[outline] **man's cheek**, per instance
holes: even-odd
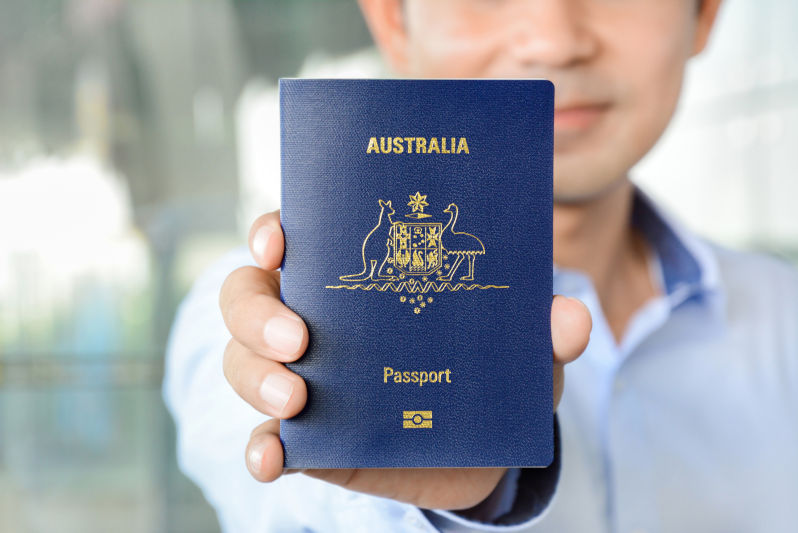
[[[490,74],[489,69],[493,59],[497,57],[499,45],[497,34],[471,33],[456,31],[445,31],[447,28],[439,28],[422,35],[418,35],[413,39],[410,48],[411,52],[411,62],[415,67],[416,74],[422,77],[450,77],[454,78],[463,77],[483,77]]]

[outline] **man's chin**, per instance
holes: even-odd
[[[616,191],[621,187],[631,185],[626,175],[612,180],[604,180],[585,178],[577,181],[571,180],[554,178],[553,201],[555,205],[568,206],[577,206],[595,202],[603,198]]]

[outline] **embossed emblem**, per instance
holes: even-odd
[[[400,293],[399,302],[411,304],[414,313],[418,314],[434,301],[434,297],[426,294],[466,290],[507,289],[509,285],[483,285],[476,283],[463,283],[475,280],[475,265],[477,256],[485,256],[485,246],[479,238],[472,234],[456,229],[459,215],[459,206],[452,202],[441,212],[448,215],[448,222],[392,220],[396,212],[391,202],[378,199],[379,212],[376,225],[368,232],[361,246],[361,272],[341,275],[340,280],[352,284],[342,285],[326,285],[327,289],[372,290]],[[432,214],[423,212],[430,205],[426,196],[417,191],[407,204],[413,210],[403,217],[413,220],[431,219]],[[453,285],[456,274],[467,269]]]
[[[442,223],[411,223],[395,222],[391,230],[393,239],[389,246],[393,248],[393,255],[389,259],[396,267],[397,271],[410,275],[432,274],[442,267],[442,248],[441,243]]]

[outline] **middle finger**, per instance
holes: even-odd
[[[279,273],[268,272],[256,267],[247,266],[239,268],[230,274],[223,284],[220,295],[220,306],[224,320],[233,337],[256,353],[277,361],[286,362],[295,361],[303,354],[308,342],[308,333],[303,320],[279,299]]]
[[[232,338],[225,349],[223,363],[224,375],[235,391],[247,402],[261,412],[276,418],[289,418],[297,414],[304,408],[307,398],[306,384],[301,377],[288,369],[282,364],[259,356]]]

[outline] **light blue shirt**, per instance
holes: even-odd
[[[508,531],[601,533],[712,532],[798,532],[798,273],[784,261],[760,254],[736,252],[708,243],[687,231],[638,190],[635,197],[633,220],[652,246],[651,275],[663,294],[637,310],[619,344],[612,335],[590,280],[580,272],[555,267],[555,293],[577,297],[586,303],[593,315],[593,330],[585,354],[565,368],[565,390],[558,411],[561,441],[559,479],[537,488],[539,513],[525,517],[524,478],[514,469],[497,491],[497,510],[509,525],[488,525],[444,511],[422,510],[414,506],[350,491],[296,473],[269,484],[253,481],[245,468],[244,451],[251,430],[266,418],[238,397],[222,376],[222,355],[229,336],[218,310],[218,291],[226,275],[243,264],[254,264],[245,247],[225,256],[198,280],[179,310],[168,349],[163,396],[177,423],[179,465],[200,486],[226,532],[283,531]]]

